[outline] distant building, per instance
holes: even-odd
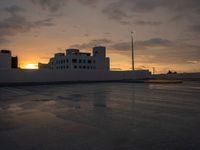
[[[0,68],[3,69],[11,69],[11,51],[7,50],[1,50],[0,53]]]
[[[18,68],[18,57],[12,57],[11,55],[11,51],[9,50],[1,50],[0,53],[0,69],[5,69]]]
[[[43,64],[39,63],[38,65],[39,69],[43,69],[60,70],[110,70],[110,61],[108,57],[106,57],[106,47],[100,46],[93,48],[93,52],[92,56],[91,53],[84,53],[79,51],[79,49],[67,49],[66,51],[66,55],[63,53],[56,53],[53,58],[51,58],[48,64]]]

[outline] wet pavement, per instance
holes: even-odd
[[[200,150],[200,82],[185,82],[182,84],[169,84],[163,85],[155,84],[127,83],[119,83],[77,84],[32,86],[12,87],[0,87],[0,150],[94,150],[186,150]]]

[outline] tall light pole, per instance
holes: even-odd
[[[134,49],[133,36],[134,32],[131,32],[131,39],[132,53],[132,71],[136,70],[135,69],[134,66]]]

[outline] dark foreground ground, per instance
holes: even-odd
[[[4,87],[0,88],[0,150],[200,150],[200,82],[184,82],[183,84],[155,85],[150,84],[128,83],[109,83],[87,84],[51,85],[45,86]]]

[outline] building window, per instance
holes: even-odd
[[[82,63],[82,61],[83,60],[79,59],[79,63]]]
[[[87,62],[85,61],[87,60],[83,60],[83,63]]]
[[[66,60],[67,64],[69,61],[67,58]]]
[[[91,64],[91,60],[88,60],[88,64]]]
[[[94,59],[93,61],[94,65],[96,62]]]
[[[83,66],[83,70],[84,69],[87,67]]]
[[[87,69],[89,69],[89,66],[87,66]]]
[[[83,68],[81,67],[83,66],[79,66],[79,69]]]
[[[77,63],[77,59],[72,59],[72,63]]]
[[[78,67],[75,65],[74,68],[75,69]]]

